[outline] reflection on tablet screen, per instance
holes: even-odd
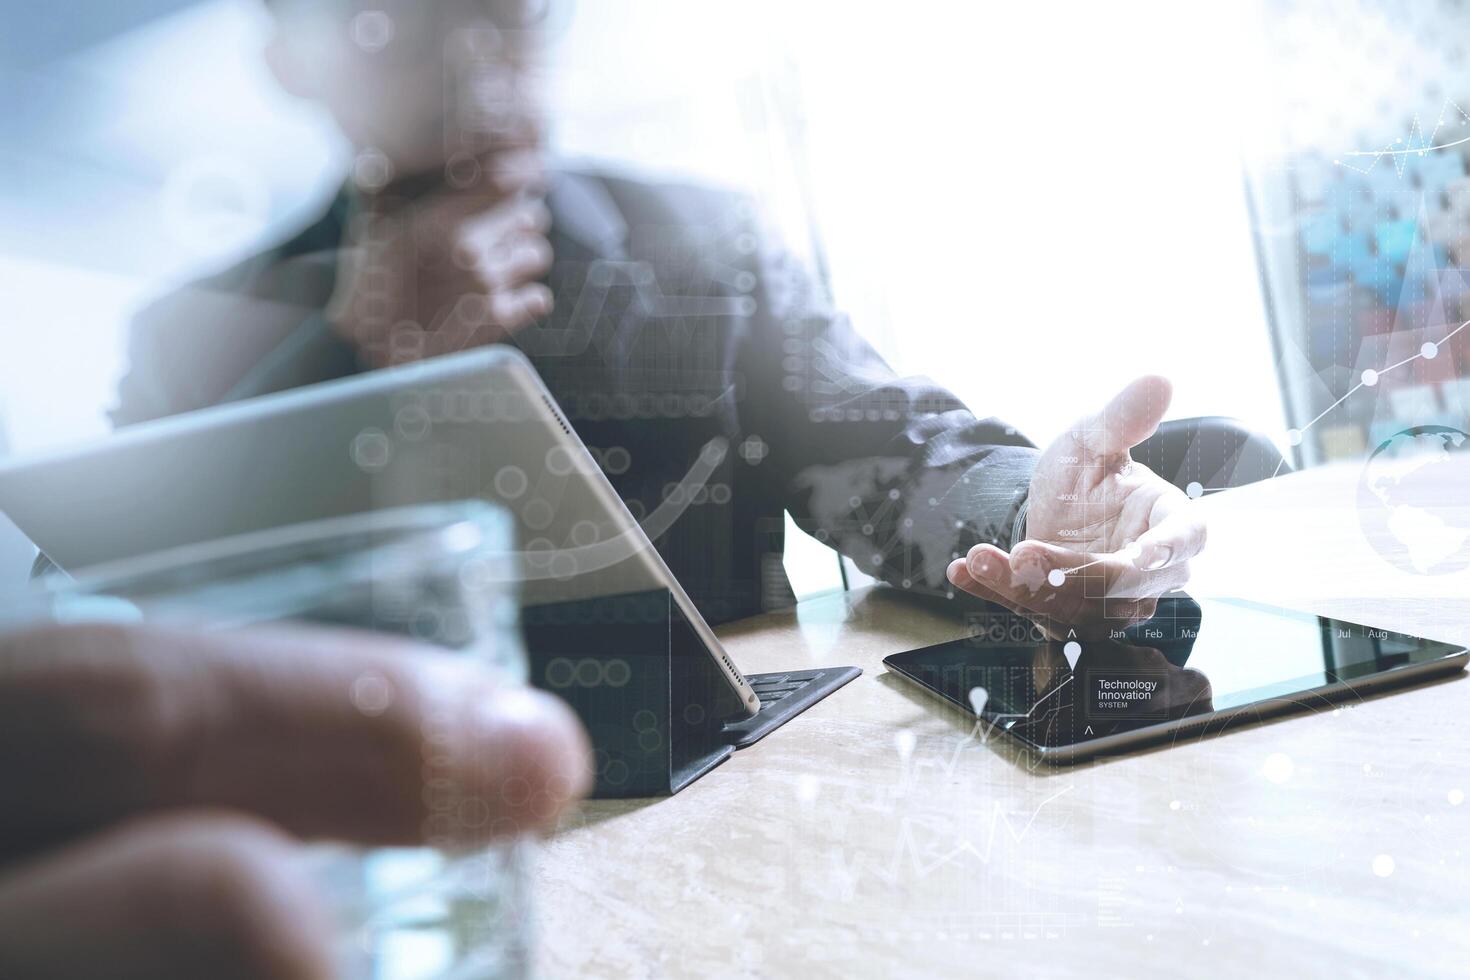
[[[1435,662],[1461,651],[1459,647],[1389,631],[1240,601],[1196,600],[1181,596],[1163,599],[1157,617],[1139,626],[1111,631],[1110,638],[1081,641],[1069,648],[1065,641],[1046,642],[1028,630],[982,623],[968,638],[889,657],[886,664],[969,712],[979,706],[984,719],[1029,742],[1048,748],[1076,744],[1154,726],[1159,723],[1298,695],[1333,684],[1357,680],[1405,666]]]

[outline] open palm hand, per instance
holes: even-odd
[[[1033,618],[1055,635],[1079,630],[1086,635],[1103,635],[1153,616],[1159,596],[1182,586],[1188,577],[1188,560],[1205,545],[1206,528],[1188,497],[1148,468],[1131,460],[1130,450],[1153,434],[1169,405],[1173,391],[1167,379],[1150,376],[1133,381],[1099,412],[1081,419],[1044,450],[1031,481],[1025,538],[1008,553],[990,544],[977,545],[950,565],[949,578],[957,587]]]

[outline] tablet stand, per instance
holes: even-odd
[[[593,744],[596,775],[594,798],[631,798],[674,794],[725,760],[737,749],[753,743],[861,673],[855,668],[833,668],[801,673],[800,687],[790,696],[765,706],[754,718],[744,716],[707,652],[666,588],[599,598],[529,606],[522,611],[533,685],[563,698],[577,712]],[[747,675],[752,684],[779,682],[785,675]]]

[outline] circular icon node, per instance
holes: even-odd
[[[351,449],[353,460],[358,467],[366,472],[375,472],[384,469],[392,459],[392,448],[391,441],[385,433],[377,429],[365,429],[354,438]]]
[[[523,495],[529,487],[529,480],[524,470],[514,465],[508,465],[498,471],[493,482],[496,493],[502,498],[515,499]]]
[[[575,523],[571,529],[570,535],[573,546],[586,547],[594,544],[600,539],[600,533],[596,524],[588,520],[582,520]]]
[[[387,12],[382,10],[364,10],[352,18],[350,31],[353,40],[364,52],[375,54],[385,49],[391,42],[396,32],[394,22]]]
[[[619,688],[625,686],[631,679],[631,668],[627,661],[619,658],[610,661],[605,665],[604,674],[605,680],[609,687]],[[686,714],[690,708],[698,708],[702,714],[703,708],[696,703],[691,703],[686,709]]]
[[[570,659],[563,657],[557,657],[548,662],[545,671],[546,682],[552,687],[559,689],[569,687],[574,681],[576,668]]]
[[[555,476],[562,477],[570,475],[575,467],[571,452],[564,446],[555,446],[546,453],[546,467],[548,472]]]
[[[1454,463],[1455,455],[1470,448],[1470,434],[1444,425],[1421,425],[1400,431],[1378,446],[1365,463],[1360,474],[1356,500],[1360,526],[1371,547],[1387,563],[1408,574],[1434,576],[1454,573],[1470,567],[1470,527],[1442,495],[1443,471]]]
[[[628,450],[621,446],[613,446],[606,450],[603,459],[606,471],[614,475],[620,475],[628,471],[631,465],[631,456]]]

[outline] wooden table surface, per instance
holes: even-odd
[[[670,799],[587,803],[543,849],[539,869],[540,972],[544,977],[993,976],[1470,976],[1470,865],[1464,850],[1470,815],[1470,745],[1463,728],[1470,685],[1463,674],[1336,710],[1310,711],[1240,731],[1061,769],[1036,766],[999,739],[981,739],[968,721],[886,672],[880,661],[889,653],[964,635],[962,622],[883,589],[827,595],[720,630],[730,655],[748,672],[856,663],[864,676]],[[1409,577],[1381,557],[1398,545],[1360,527],[1350,504],[1356,473],[1329,469],[1210,497],[1212,543],[1198,570],[1198,592],[1278,601],[1462,643],[1470,642],[1470,573]],[[1466,472],[1445,482],[1446,503],[1470,519]]]

